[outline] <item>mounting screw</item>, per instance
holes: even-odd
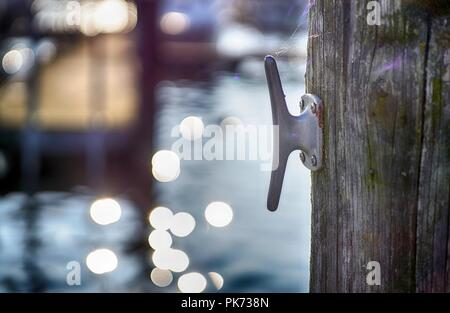
[[[300,158],[303,163],[305,162],[306,158],[306,157],[304,153],[305,152],[300,152]]]
[[[311,111],[312,113],[316,113],[316,105],[317,104],[313,103],[311,105]]]
[[[315,155],[314,154],[311,158],[311,164],[314,166],[318,165],[317,164],[317,160]]]
[[[301,111],[303,111],[305,107],[305,103],[303,99],[301,99],[299,105],[300,103],[300,107]]]

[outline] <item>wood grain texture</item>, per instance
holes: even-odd
[[[424,110],[424,128],[419,191],[417,226],[417,253],[416,268],[417,290],[421,292],[450,292],[450,227],[449,223],[450,167],[450,30],[450,17],[440,17],[433,19],[431,26],[429,49],[426,73],[426,100]]]
[[[378,26],[367,25],[367,1],[316,1],[310,2],[308,60],[306,79],[307,91],[321,97],[325,106],[324,140],[325,144],[325,169],[312,174],[312,230],[310,291],[315,292],[357,292],[444,291],[448,288],[449,196],[449,106],[448,39],[448,16],[437,15],[430,10],[417,5],[412,1],[380,1],[382,9],[382,24]],[[370,286],[366,283],[367,265],[368,261],[378,261],[381,266],[381,286]]]

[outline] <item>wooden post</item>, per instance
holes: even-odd
[[[450,21],[447,1],[378,0],[367,6],[370,1],[317,0],[310,2],[307,83],[307,91],[321,97],[325,106],[324,134],[325,168],[312,175],[312,199],[311,292],[450,292],[450,227],[449,223],[450,177]],[[379,261],[381,285],[371,285],[366,282],[369,261]],[[368,25],[367,14],[374,10],[373,3],[381,8],[381,25]]]

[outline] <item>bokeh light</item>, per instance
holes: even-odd
[[[186,14],[178,12],[168,12],[161,17],[160,24],[161,30],[165,33],[171,35],[177,35],[182,33],[186,31],[190,26],[190,19]]]
[[[174,272],[182,272],[186,270],[189,265],[189,258],[186,253],[180,250],[172,249],[171,254],[171,263],[169,269],[173,271]]]
[[[219,202],[213,202],[208,205],[205,211],[205,217],[209,224],[216,227],[223,227],[228,225],[232,221],[233,217],[233,211],[231,207],[226,203],[217,201]]]
[[[35,55],[34,51],[30,48],[24,45],[18,45],[17,49],[18,49],[22,56],[23,63],[21,69],[19,70],[28,70],[33,67],[33,66],[35,62]]]
[[[149,221],[152,227],[159,230],[165,230],[169,229],[172,224],[173,214],[171,210],[165,207],[155,207],[151,212],[149,216]]]
[[[161,150],[156,152],[152,158],[152,173],[155,179],[161,182],[169,182],[175,180],[179,176],[180,172],[180,160],[177,154],[172,151],[166,150]]]
[[[127,27],[128,23],[129,8],[126,2],[122,0],[106,0],[97,4],[95,11],[95,26],[99,32],[108,33],[115,33],[123,31]]]
[[[90,208],[90,215],[93,221],[101,225],[106,225],[117,222],[120,219],[122,212],[121,208],[118,202],[113,199],[109,198],[105,198],[103,199],[99,199],[93,202]]]
[[[223,278],[219,273],[215,272],[209,272],[208,275],[210,278],[213,284],[216,288],[218,290],[222,289],[224,283],[224,279]]]
[[[2,66],[4,71],[8,74],[14,74],[18,72],[22,67],[24,63],[23,54],[19,51],[14,49],[9,51],[3,56],[2,61]]]
[[[56,54],[57,52],[57,48],[55,44],[52,40],[47,39],[43,39],[43,40],[39,42],[36,48],[36,56],[38,57],[39,61],[45,64],[46,63],[50,62]]]
[[[207,282],[205,278],[202,274],[196,272],[192,272],[183,275],[179,277],[178,282],[178,287],[181,292],[186,293],[200,293],[205,290],[206,286],[207,286]]]
[[[243,122],[238,118],[234,116],[231,116],[224,118],[220,124],[222,128],[231,127],[242,126],[243,124]]]
[[[189,116],[182,120],[179,127],[180,131],[181,134],[184,139],[193,141],[196,140],[200,139],[203,135],[204,127],[204,125],[202,121],[199,117],[193,116]]]
[[[154,284],[159,287],[166,287],[170,285],[173,280],[173,276],[171,271],[158,268],[154,268],[151,273],[150,276],[151,279]]]
[[[94,36],[100,33],[96,25],[95,18],[96,4],[91,2],[88,2],[83,4],[81,7],[81,17],[80,22],[79,29],[81,33],[87,36]]]
[[[117,268],[118,264],[118,260],[115,254],[111,250],[107,249],[100,249],[90,252],[86,258],[86,265],[90,271],[96,274],[102,274],[113,271]]]
[[[157,267],[161,269],[167,270],[170,268],[171,262],[171,251],[172,249],[168,248],[170,249],[159,249],[154,251],[152,257],[153,264]]]
[[[80,15],[63,13],[65,16],[62,18],[65,22],[64,28],[60,26],[56,27],[50,22],[46,21],[48,19],[44,11],[37,13],[39,24],[41,29],[46,29],[50,28],[45,24],[51,24],[50,30],[60,32],[68,31],[78,28],[80,32],[87,36],[94,36],[101,33],[119,33],[128,32],[134,29],[137,23],[137,9],[135,4],[122,0],[105,0],[96,2],[83,2],[81,6]]]
[[[219,34],[216,46],[219,53],[225,56],[237,58],[256,53],[262,49],[261,42],[268,42],[263,40],[263,34],[257,29],[253,27],[235,24],[226,28]]]
[[[175,236],[180,237],[185,237],[189,235],[194,229],[196,225],[196,223],[194,217],[188,213],[184,212],[181,212],[174,215],[172,220],[172,224],[170,228],[170,230]]]
[[[168,248],[166,249],[159,249],[154,252],[152,256],[152,260],[155,266],[161,269],[168,270],[175,272],[182,272],[188,268],[189,264],[189,259],[186,253],[182,252],[184,251]]]
[[[167,231],[163,230],[153,230],[150,234],[148,238],[148,242],[151,247],[156,250],[159,249],[169,248],[172,244],[172,238],[170,234]]]
[[[137,16],[138,16],[137,12],[137,8],[135,4],[131,2],[128,2],[128,24],[125,30],[123,31],[128,32],[129,32],[133,30],[136,27],[137,23]]]

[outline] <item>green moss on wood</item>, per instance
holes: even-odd
[[[390,98],[389,94],[382,92],[384,93],[379,93],[375,97],[374,102],[371,108],[371,113],[374,121],[378,124],[382,126],[384,130],[389,130],[393,128],[393,123],[394,119],[390,104]]]
[[[390,25],[383,28],[383,32],[379,34],[378,41],[381,45],[393,45],[406,46],[411,45],[416,43],[419,38],[421,34],[415,29],[411,29],[413,30],[408,32],[402,33],[404,32],[399,32],[399,25]]]
[[[432,80],[432,102],[435,103],[439,103],[441,102],[442,92],[442,81],[440,78],[436,78]]]
[[[421,10],[429,14],[431,14],[435,16],[439,16],[446,15],[450,13],[450,4],[448,0],[404,0],[404,4],[406,8],[411,8]]]
[[[442,107],[441,102],[442,98],[442,83],[441,79],[437,78],[436,78],[432,80],[432,92],[431,99],[432,97],[431,116],[431,122],[433,134],[439,125],[440,119],[441,121],[442,111]]]

